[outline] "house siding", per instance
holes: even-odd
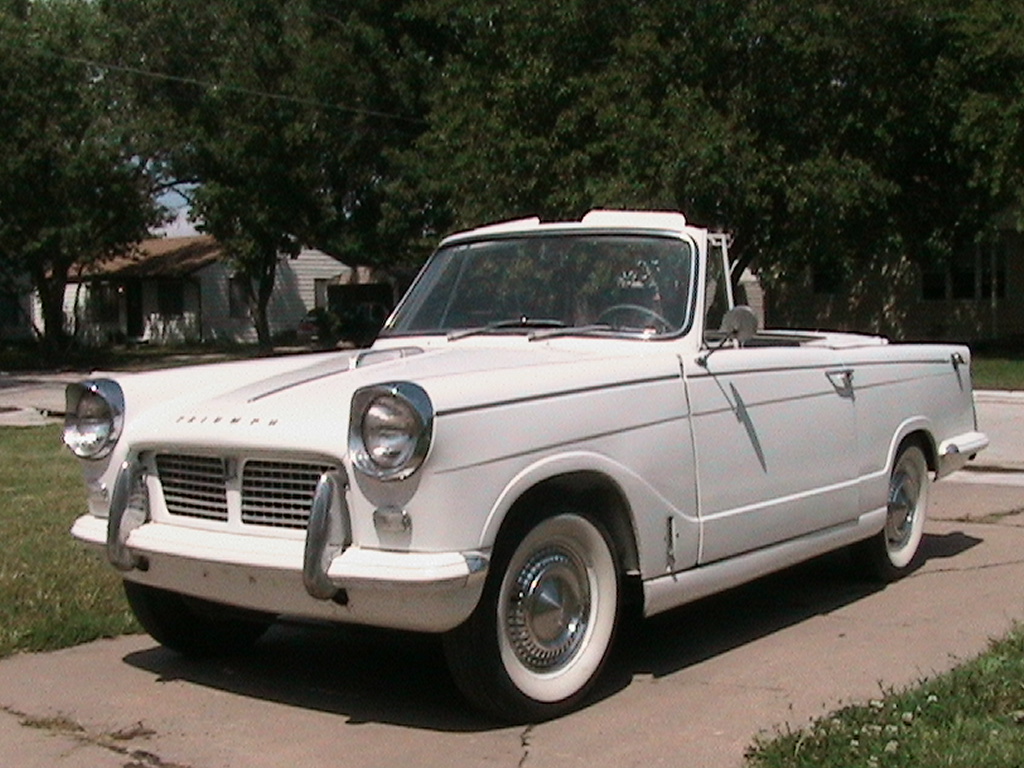
[[[64,309],[68,330],[75,333],[83,344],[95,346],[129,338],[148,343],[161,344],[207,341],[255,343],[257,339],[253,323],[246,310],[238,318],[231,315],[230,285],[234,270],[228,260],[216,259],[184,276],[130,278],[116,274],[93,276],[90,281],[68,283],[64,296]],[[294,258],[283,257],[279,260],[274,290],[267,308],[272,335],[285,334],[294,330],[306,312],[316,306],[317,281],[343,282],[349,279],[353,270],[325,253],[314,249],[304,249]],[[106,289],[111,285],[118,293],[116,313],[101,317],[94,309]],[[128,293],[138,291],[139,334],[132,333],[133,318],[129,317]],[[176,311],[169,313],[161,310],[161,291],[170,289],[176,306]]]
[[[900,341],[936,340],[977,341],[1024,336],[1024,305],[1017,297],[1024,295],[1024,237],[1010,234],[998,243],[999,253],[988,250],[961,255],[959,265],[973,264],[973,297],[955,299],[947,278],[946,296],[926,299],[923,268],[909,258],[887,259],[878,258],[859,265],[859,273],[839,283],[833,292],[815,292],[813,276],[809,270],[795,276],[760,275],[766,294],[766,322],[773,327],[830,329],[879,334]]]
[[[307,311],[317,306],[316,280],[345,281],[352,273],[352,269],[323,252],[313,249],[303,249],[296,258],[281,257],[278,264],[275,286],[267,311],[272,335],[284,334],[294,330]],[[200,270],[202,290],[201,303],[203,339],[254,344],[257,340],[252,320],[248,317],[231,317],[230,284],[233,272],[228,264],[217,262]]]

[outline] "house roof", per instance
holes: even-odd
[[[157,238],[144,240],[129,253],[88,265],[81,274],[80,280],[180,277],[190,274],[218,260],[222,254],[222,247],[209,235],[200,235],[191,237]]]

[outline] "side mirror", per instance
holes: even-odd
[[[741,347],[755,336],[758,329],[758,319],[753,309],[746,305],[738,305],[729,310],[723,318],[720,330],[725,333],[725,340],[736,340]]]
[[[697,363],[702,367],[706,367],[707,361],[711,354],[717,351],[730,341],[736,341],[740,347],[754,337],[758,329],[758,320],[756,314],[748,305],[738,305],[727,311],[723,318],[720,329],[724,334],[717,346],[702,353],[697,359]]]

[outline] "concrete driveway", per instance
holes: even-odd
[[[287,765],[360,767],[389,765],[444,766],[699,766],[736,768],[756,734],[802,725],[845,704],[864,701],[946,669],[979,652],[1024,614],[1024,398],[1007,393],[978,393],[979,420],[994,442],[978,463],[996,472],[963,472],[934,486],[921,567],[910,577],[882,589],[852,579],[844,555],[834,555],[629,627],[622,635],[596,698],[587,708],[561,720],[530,727],[504,727],[479,718],[465,708],[448,676],[437,640],[390,633],[291,626],[275,628],[249,655],[229,660],[190,663],[142,636],[105,640],[54,653],[17,656],[0,662],[0,766],[15,768],[267,768]],[[56,378],[0,378],[0,410],[16,423],[33,423],[62,406],[62,384],[73,376]]]
[[[983,649],[1024,615],[1024,489],[1016,476],[964,474],[964,480],[936,484],[920,570],[883,590],[852,579],[844,555],[834,555],[636,625],[623,634],[595,702],[567,718],[531,727],[504,727],[479,718],[464,707],[447,675],[438,643],[430,638],[367,631],[301,627],[276,627],[249,656],[203,663],[184,660],[141,636],[105,640],[58,652],[19,656],[0,662],[0,765],[16,767],[255,768],[286,766],[587,766],[591,768],[669,765],[736,767],[756,734],[801,725],[846,703],[861,702],[948,668]]]

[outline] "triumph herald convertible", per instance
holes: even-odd
[[[443,241],[370,348],[93,378],[68,387],[64,442],[82,460],[89,511],[74,523],[73,536],[99,549],[122,574],[127,598],[144,629],[168,648],[194,655],[236,651],[255,642],[275,620],[297,618],[439,633],[454,680],[470,702],[507,720],[552,718],[580,705],[602,670],[629,598],[651,616],[837,548],[849,548],[855,562],[881,580],[897,578],[915,567],[931,482],[961,467],[988,443],[975,422],[968,348],[951,344],[890,344],[878,336],[759,329],[751,309],[733,305],[728,254],[720,239],[675,213],[597,210],[574,222],[513,221],[454,235]]]

